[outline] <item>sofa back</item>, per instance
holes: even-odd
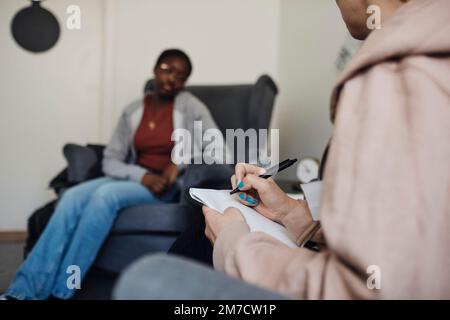
[[[269,126],[274,103],[278,90],[273,80],[267,75],[263,75],[253,84],[229,85],[203,85],[187,86],[186,90],[190,92],[200,99],[209,109],[220,130],[225,134],[225,129],[236,129],[240,128],[246,130],[250,128],[259,129],[267,129]],[[145,85],[144,92],[152,91],[154,87],[154,82],[151,78]]]

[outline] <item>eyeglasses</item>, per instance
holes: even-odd
[[[161,63],[158,67],[158,69],[162,71],[164,74],[169,75],[174,74],[176,80],[180,82],[185,82],[187,79],[187,75],[183,74],[185,73],[180,72],[175,68],[166,63]]]

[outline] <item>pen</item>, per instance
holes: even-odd
[[[286,159],[280,163],[269,168],[269,170],[268,168],[264,174],[259,175],[260,178],[266,179],[273,176],[277,173],[280,172],[294,164],[297,160],[298,159]],[[239,188],[236,188],[230,192],[230,195],[234,194],[240,191]]]

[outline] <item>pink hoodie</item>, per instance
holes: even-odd
[[[254,284],[273,290],[294,298],[321,299],[376,298],[450,298],[450,0],[411,0],[404,5],[379,29],[371,34],[340,78],[333,92],[331,107],[331,116],[335,126],[326,169],[320,214],[322,227],[318,233],[311,219],[301,209],[288,215],[282,222],[299,244],[314,234],[324,236],[326,247],[319,253],[302,248],[292,249],[264,233],[251,233],[245,223],[235,223],[227,227],[220,235],[214,247],[214,268]],[[374,282],[382,285],[379,289],[373,288]],[[378,281],[372,282],[375,275]]]

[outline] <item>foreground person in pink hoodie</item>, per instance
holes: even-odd
[[[305,203],[290,200],[271,179],[265,180],[257,177],[263,169],[248,165],[236,165],[236,175],[231,178],[234,189],[236,179],[243,182],[242,192],[252,189],[258,192],[256,211],[284,225],[300,245],[311,239],[319,243],[322,249],[318,253],[302,247],[292,249],[264,233],[250,231],[238,209],[227,209],[223,215],[205,207],[206,234],[214,245],[214,268],[234,278],[287,297],[299,299],[430,298],[450,298],[450,35],[450,0],[336,0],[349,30],[354,37],[365,40],[364,44],[339,79],[332,94],[331,113],[334,130],[325,172],[320,214],[321,222],[314,222]],[[367,7],[372,4],[378,5],[382,15],[382,28],[374,31],[367,29]],[[201,293],[181,296],[175,291],[157,296],[154,291],[142,298],[203,298]],[[172,275],[178,280],[178,292],[189,286],[185,277]],[[156,285],[154,281],[147,279],[146,288]],[[215,282],[205,281],[204,288]],[[222,296],[209,296],[213,299]]]

